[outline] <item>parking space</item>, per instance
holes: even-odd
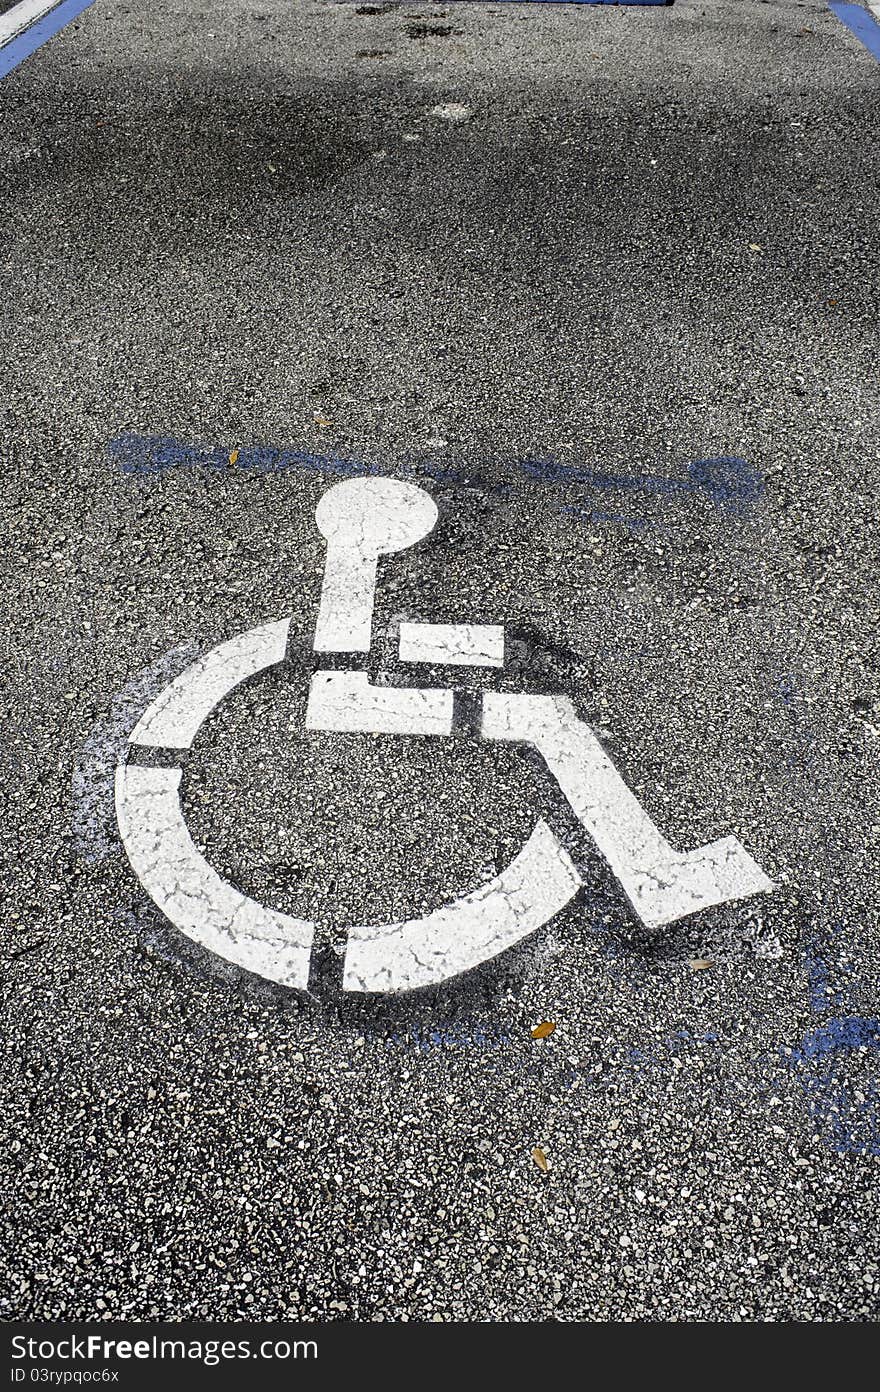
[[[9,1043],[4,1157],[21,1209],[4,1217],[4,1314],[43,1318],[590,1319],[863,1319],[877,1314],[880,1003],[876,480],[878,467],[878,61],[825,4],[721,0],[664,7],[219,3],[197,14],[179,0],[144,7],[100,0],[0,83],[2,513],[9,533],[2,593],[8,865],[3,944]]]

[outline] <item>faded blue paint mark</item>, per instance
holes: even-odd
[[[844,992],[833,984],[832,969],[829,962],[834,938],[840,931],[839,927],[822,926],[812,923],[805,930],[803,949],[803,957],[806,970],[810,1005],[815,1013],[824,1014],[830,1010],[838,1012],[846,1008]]]
[[[880,1020],[862,1016],[836,1017],[806,1036],[799,1046],[792,1050],[790,1057],[794,1065],[825,1058],[830,1055],[862,1048],[880,1049]]]
[[[169,438],[124,434],[109,444],[109,451],[124,474],[137,477],[155,476],[174,470],[193,469],[219,470],[236,469],[243,472],[276,473],[294,470],[347,477],[379,474],[379,469],[364,463],[328,455],[318,455],[303,450],[255,446],[239,449],[234,467],[229,461],[233,451],[227,447],[191,445]]]
[[[698,1034],[694,1034],[686,1028],[675,1032],[666,1042],[668,1046],[675,1051],[681,1052],[682,1044],[703,1043],[714,1043],[719,1041],[718,1033],[710,1030]]]
[[[6,76],[42,46],[91,6],[94,0],[62,0],[45,15],[31,24],[28,28],[0,48],[0,78]]]
[[[835,15],[855,36],[876,59],[880,62],[880,27],[868,11],[858,4],[852,3],[845,3],[840,0],[831,0],[829,7]]]
[[[686,1055],[705,1045],[723,1047],[724,1042],[718,1032],[711,1030],[696,1033],[684,1028],[667,1037],[659,1043],[656,1050],[648,1051],[637,1048],[630,1048],[627,1052],[627,1060],[637,1075],[643,1076],[647,1074],[660,1073],[668,1077],[670,1073],[670,1060]]]
[[[799,695],[799,689],[794,677],[789,674],[784,674],[777,679],[773,694],[786,706],[791,706]]]
[[[880,1089],[873,1083],[862,1088],[860,1097],[855,1096],[851,1085],[844,1079],[819,1078],[808,1080],[805,1089],[814,1123],[824,1126],[829,1132],[833,1149],[840,1154],[864,1154],[880,1157]]]
[[[319,454],[298,448],[255,445],[235,448],[228,446],[193,445],[169,437],[143,436],[127,433],[110,442],[107,450],[125,476],[137,478],[157,477],[170,472],[194,469],[220,472],[268,475],[296,472],[341,478],[385,475],[388,471],[384,467],[329,454]],[[411,476],[426,475],[439,482],[459,485],[470,481],[466,474],[429,461],[410,471]]]
[[[785,769],[806,772],[814,766],[818,738],[811,725],[804,702],[805,698],[802,682],[794,673],[777,673],[770,689],[772,697],[785,708],[780,734],[780,755]]]
[[[789,1054],[787,1060],[800,1079],[815,1124],[825,1130],[832,1146],[838,1153],[880,1155],[880,1087],[871,1079],[853,1078],[849,1060],[858,1050],[871,1054],[880,1050],[880,1020],[863,1016],[836,1017],[806,1036]]]
[[[674,0],[489,0],[489,3],[514,3],[518,4],[527,3],[541,4],[548,3],[561,3],[603,5],[614,5],[623,7],[640,6],[670,6]],[[447,0],[448,3],[457,3],[457,0]]]
[[[624,474],[571,466],[551,460],[530,459],[522,461],[519,467],[530,479],[547,484],[582,487],[608,494],[638,495],[673,498],[703,493],[714,505],[735,516],[743,516],[764,494],[763,476],[740,458],[726,456],[697,460],[689,465],[685,477],[673,477],[644,473]],[[613,520],[625,520],[618,513]]]
[[[110,442],[107,450],[125,476],[147,478],[187,469],[268,475],[294,471],[328,477],[376,476],[388,472],[384,467],[357,460],[295,448],[256,445],[243,447],[190,445],[168,437],[141,436],[129,433]],[[513,466],[533,482],[553,488],[576,488],[606,495],[671,499],[701,496],[730,516],[743,518],[764,493],[763,476],[739,458],[724,457],[691,462],[684,476],[672,477],[650,474],[623,474],[574,467],[549,460],[524,459]],[[560,511],[586,523],[622,525],[632,531],[641,531],[657,524],[653,518],[634,516],[609,507],[596,508],[588,498],[574,503],[569,497],[559,503]],[[510,484],[489,484],[470,473],[427,460],[402,471],[405,476],[434,478],[437,482],[476,488],[501,498],[510,491]]]
[[[563,506],[560,511],[575,518],[579,521],[595,525],[610,523],[623,526],[633,533],[645,531],[653,525],[649,520],[636,518],[617,513],[601,512],[586,506]]]

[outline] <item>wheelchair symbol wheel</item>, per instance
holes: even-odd
[[[211,712],[241,683],[286,662],[289,615],[233,636],[197,660],[161,692],[130,733],[127,758],[116,770],[116,817],[127,857],[144,890],[177,929],[223,959],[283,986],[306,990],[309,979],[316,924],[275,911],[242,893],[217,874],[192,841],[181,807],[182,758]],[[621,885],[636,915],[654,929],[715,904],[773,890],[773,884],[734,836],[685,852],[676,851],[662,836],[567,697],[484,691],[479,732],[483,739],[530,743],[541,755],[570,805]],[[452,735],[454,689],[374,687],[363,670],[341,668],[339,654],[365,654],[370,650],[379,558],[410,547],[433,531],[438,515],[433,498],[412,484],[381,478],[358,478],[331,486],[318,503],[315,519],[328,547],[313,649],[320,659],[309,689],[305,731],[440,736]],[[521,851],[494,879],[432,912],[401,923],[357,925],[348,931],[342,986],[348,992],[401,992],[434,985],[474,968],[534,933],[568,904],[582,884],[567,850],[543,820],[538,820]],[[402,662],[503,667],[505,634],[499,625],[401,624],[399,654]],[[336,654],[332,668],[321,669],[320,654]],[[147,762],[149,750],[164,752],[163,763]]]

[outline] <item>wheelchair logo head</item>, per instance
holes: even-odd
[[[284,986],[307,990],[316,925],[261,905],[222,879],[197,849],[188,831],[180,803],[182,758],[211,712],[242,682],[285,661],[289,615],[232,637],[201,657],[164,689],[131,731],[126,761],[116,769],[116,817],[128,859],[144,890],[177,929],[224,960]],[[481,696],[479,736],[486,741],[521,741],[537,751],[644,925],[654,930],[706,907],[772,890],[773,884],[735,836],[685,851],[675,850],[644,810],[591,730],[566,696],[485,692]],[[382,478],[358,478],[336,484],[323,495],[316,509],[316,523],[326,542],[326,562],[314,640],[318,664],[308,694],[306,730],[449,737],[453,727],[453,688],[374,687],[353,658],[369,652],[379,557],[405,549],[431,534],[439,516],[433,498],[415,485]],[[478,966],[535,932],[568,904],[582,884],[574,863],[551,828],[540,819],[516,856],[498,875],[478,889],[409,921],[351,927],[344,958],[343,991],[396,993],[433,986]],[[498,667],[504,664],[504,630],[494,625],[404,623],[399,630],[401,662]],[[161,766],[148,761],[150,751],[167,751]],[[331,668],[321,669],[321,654],[334,655]]]

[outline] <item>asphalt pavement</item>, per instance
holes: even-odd
[[[880,1313],[880,875],[878,570],[880,65],[823,3],[677,0],[672,8],[453,3],[438,5],[101,0],[0,83],[0,478],[4,851],[2,932],[4,1035],[0,1314],[5,1319],[863,1321]],[[315,925],[308,980],[298,988],[252,970],[196,942],[153,903],[122,844],[112,788],[135,725],[172,682],[224,642],[290,615],[285,656],[219,698],[184,754],[157,743],[140,762],[183,769],[179,806],[196,850],[226,885],[273,913]],[[377,688],[455,689],[453,732],[442,737],[305,727],[311,674],[349,661],[313,650],[326,553],[314,510],[331,485],[380,476],[418,485],[438,506],[429,536],[379,563],[370,652],[350,661]],[[679,853],[734,837],[771,884],[652,927],[532,745],[482,737],[487,694],[565,696],[653,825]],[[412,989],[354,990],[342,970],[353,925],[409,923],[502,878],[542,819],[575,868],[580,887],[563,909],[476,967]],[[400,624],[505,626],[504,667],[398,662]]]

